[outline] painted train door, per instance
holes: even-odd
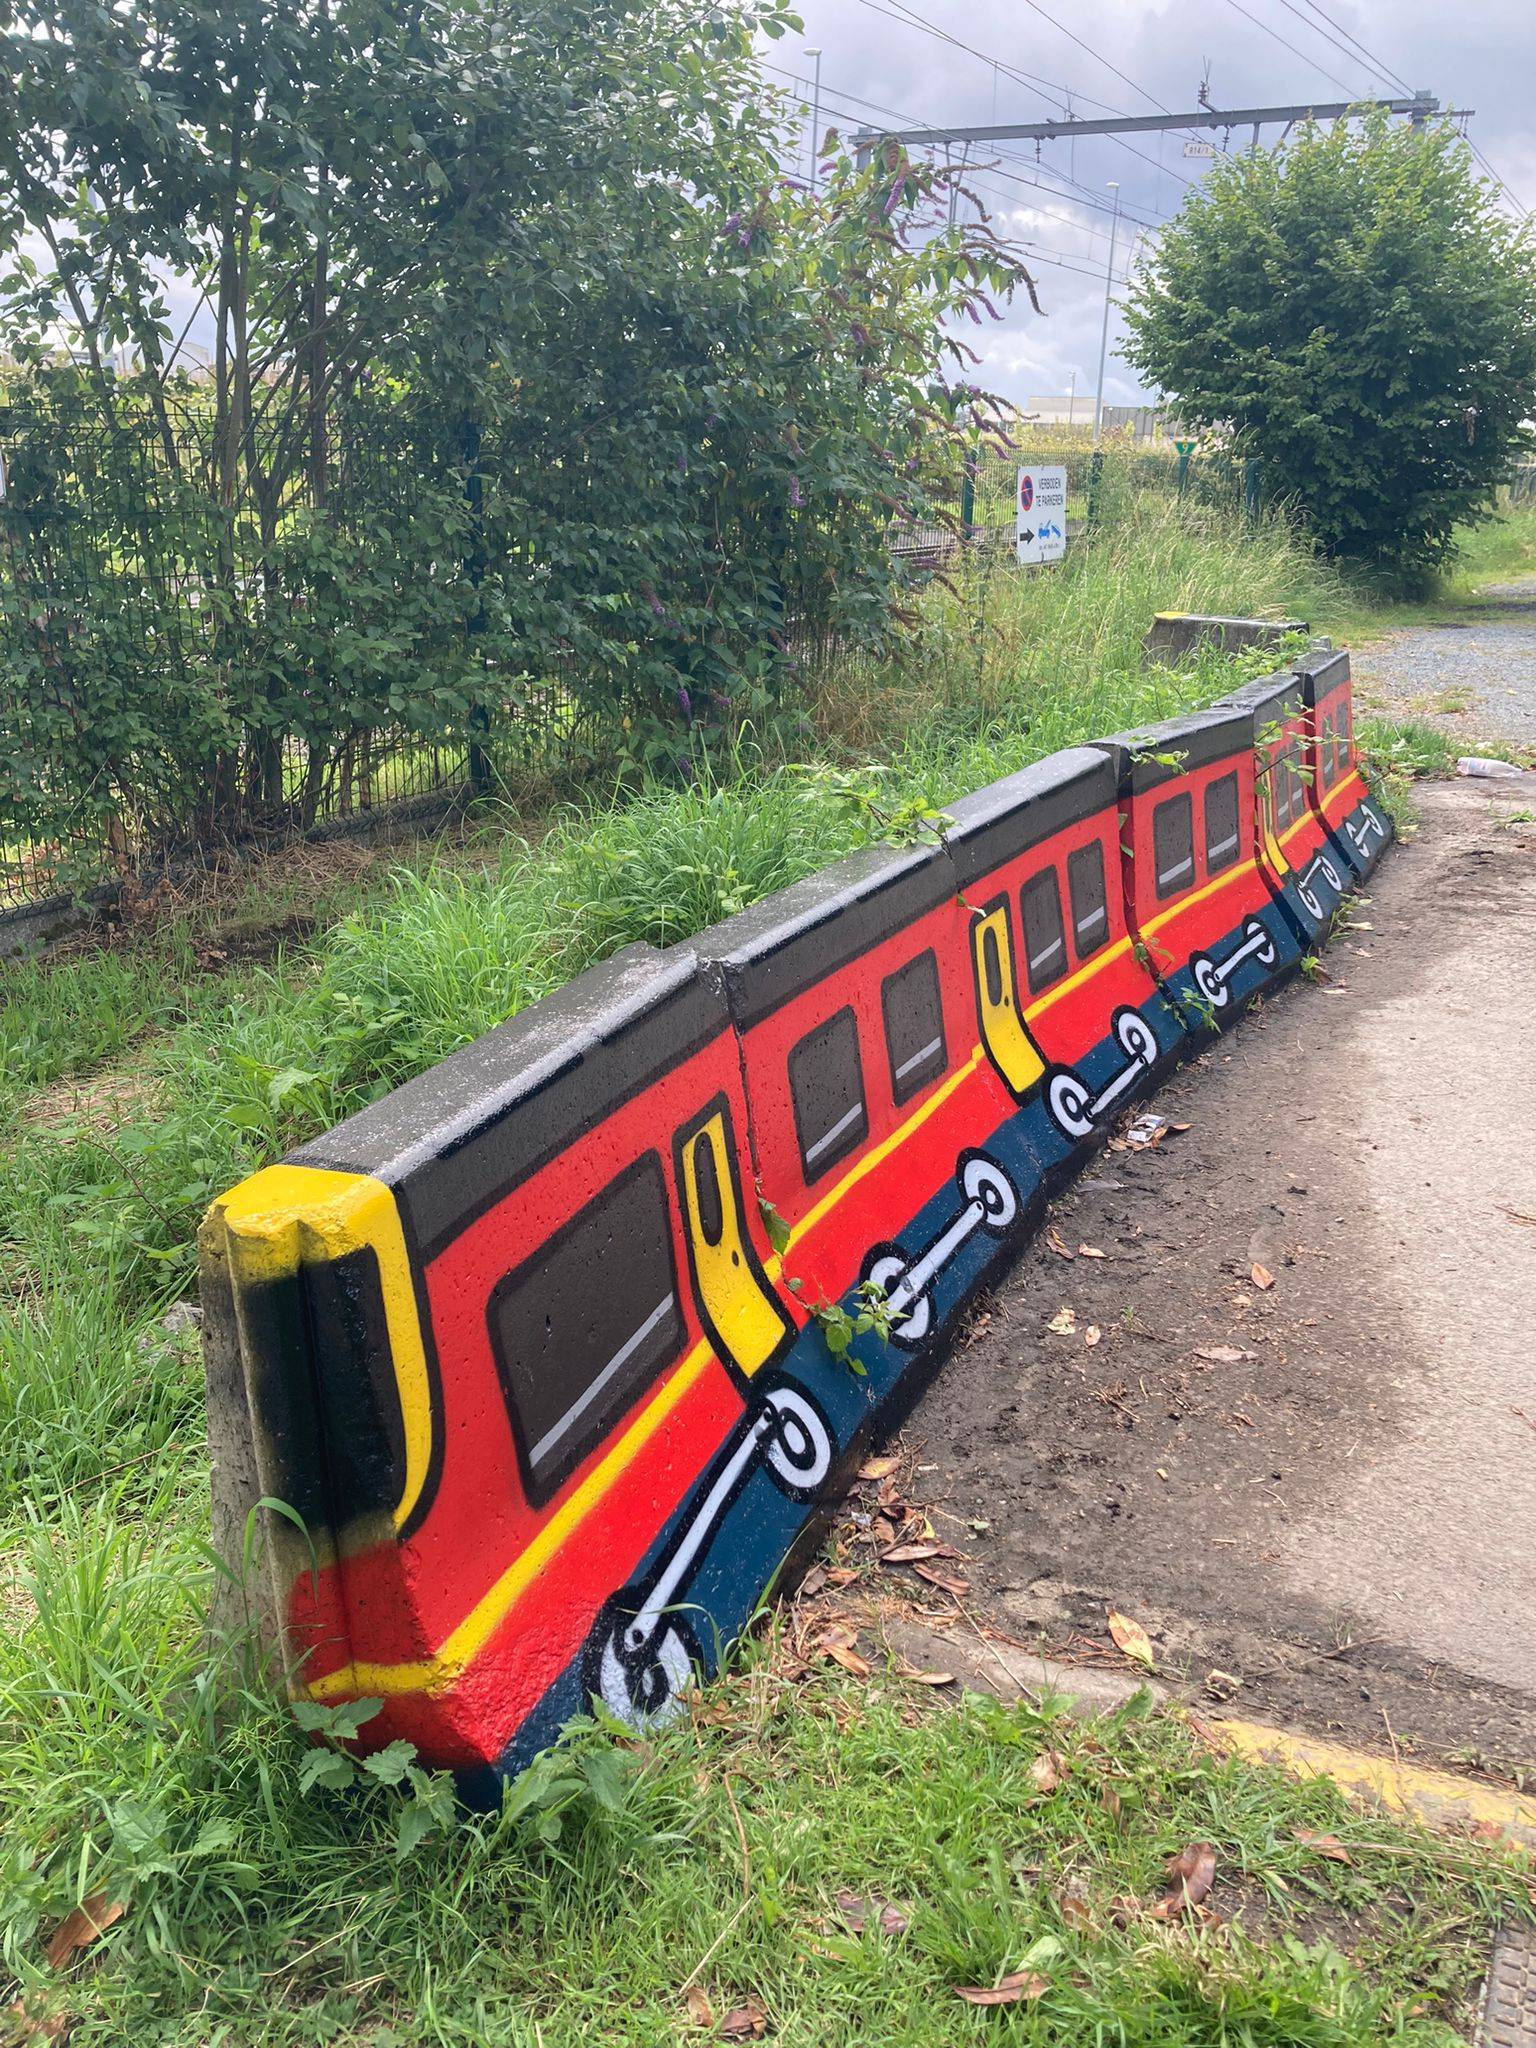
[[[729,1103],[722,1093],[678,1131],[675,1142],[676,1175],[693,1291],[701,1320],[720,1359],[744,1380],[749,1381],[793,1339],[793,1328],[752,1245],[745,1219]]]
[[[1024,1021],[1020,1004],[1008,896],[999,896],[976,913],[971,929],[972,959],[982,1040],[993,1064],[1015,1098],[1021,1100],[1040,1082],[1045,1070],[1044,1061]]]

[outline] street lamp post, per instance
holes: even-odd
[[[820,77],[822,52],[820,48],[807,49],[804,54],[814,59],[813,101],[809,137],[809,183],[813,193],[818,189],[819,173],[817,160],[818,144]]]
[[[1103,387],[1107,355],[1107,344],[1119,210],[1119,184],[1112,181],[1107,188],[1114,194],[1114,206],[1111,225],[1099,359],[1093,430],[1093,447],[1098,448],[1101,435],[1103,408]]]

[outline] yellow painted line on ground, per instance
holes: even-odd
[[[1434,1828],[1488,1824],[1499,1827],[1509,1840],[1536,1848],[1536,1798],[1474,1780],[1361,1751],[1325,1739],[1240,1720],[1201,1722],[1237,1753],[1252,1761],[1275,1764],[1298,1777],[1327,1776],[1349,1794]]]

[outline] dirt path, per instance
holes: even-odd
[[[1421,833],[1382,867],[1371,899],[1326,954],[1327,981],[1298,984],[1170,1083],[1155,1107],[1187,1128],[1147,1151],[1112,1149],[1059,1206],[1046,1232],[982,1309],[908,1426],[937,1502],[966,1525],[977,1601],[1017,1634],[1059,1651],[1077,1631],[1103,1638],[1106,1602],[1135,1612],[1198,1688],[1214,1668],[1241,1680],[1234,1710],[1495,1764],[1536,1761],[1536,862],[1536,826],[1504,821],[1536,806],[1536,774],[1515,783],[1428,786]]]

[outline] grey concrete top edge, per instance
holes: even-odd
[[[1116,771],[1110,758],[1098,746],[1084,745],[1055,753],[991,784],[951,805],[943,836],[962,888],[1072,823],[1116,802]]]
[[[1293,665],[1294,672],[1301,683],[1307,703],[1314,703],[1319,696],[1327,694],[1349,680],[1351,673],[1349,652],[1346,648],[1311,650]]]
[[[1218,708],[1231,707],[1253,713],[1255,733],[1265,713],[1271,718],[1303,709],[1304,699],[1301,679],[1295,670],[1276,671],[1251,681],[1219,700]]]
[[[290,1163],[368,1174],[399,1190],[421,1211],[427,1239],[443,1206],[419,1185],[518,1110],[540,1103],[536,1129],[515,1138],[503,1131],[498,1148],[506,1167],[530,1170],[629,1094],[729,1024],[723,999],[691,948],[673,947],[664,954],[644,943],[625,948],[290,1155]],[[469,1176],[473,1180],[506,1178],[498,1167]]]
[[[689,943],[700,959],[719,967],[734,1018],[746,1028],[957,892],[955,874],[941,843],[929,838],[909,847],[878,845],[857,850],[830,867],[798,881],[697,935]]]
[[[1115,764],[1121,796],[1151,788],[1186,769],[1205,767],[1216,761],[1248,751],[1252,744],[1252,713],[1245,708],[1217,706],[1202,712],[1192,713],[1113,735],[1092,745],[1106,753]],[[1154,758],[1163,754],[1179,756],[1177,763]]]

